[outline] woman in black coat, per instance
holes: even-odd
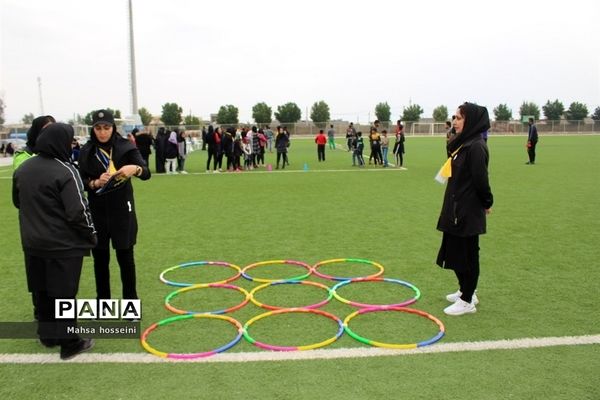
[[[486,233],[486,215],[490,213],[493,202],[493,197],[488,178],[489,153],[486,143],[480,134],[490,128],[488,112],[486,108],[470,103],[465,103],[458,107],[453,123],[456,134],[447,144],[447,151],[451,159],[451,174],[448,180],[441,212],[436,228],[444,233],[437,260],[440,267],[454,270],[460,287],[457,292],[450,294],[445,298],[453,304],[443,310],[447,315],[460,315],[477,312],[475,306],[479,301],[475,293],[479,275],[479,235]]]
[[[28,288],[35,296],[39,319],[38,330],[41,344],[47,347],[61,346],[60,354],[62,359],[69,359],[91,348],[94,343],[92,339],[83,339],[73,332],[76,325],[75,318],[57,319],[54,302],[58,299],[74,299],[78,291],[83,259],[95,245],[97,240],[96,232],[83,191],[83,185],[75,166],[70,163],[71,145],[74,136],[73,129],[69,124],[52,124],[43,130],[36,141],[35,151],[40,154],[27,160],[14,172],[13,183],[13,203],[19,210],[19,220],[22,245],[25,256]]]
[[[90,208],[98,234],[98,245],[92,250],[98,299],[111,299],[109,264],[110,258],[110,241],[115,250],[122,282],[122,294],[124,299],[137,299],[135,267],[133,248],[137,237],[137,222],[131,177],[136,176],[143,180],[150,179],[150,172],[139,151],[135,146],[117,132],[112,114],[104,109],[93,113],[93,126],[90,139],[81,150],[79,164],[81,176],[88,193]]]

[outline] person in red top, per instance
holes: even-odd
[[[317,145],[318,161],[325,161],[325,146],[327,142],[327,136],[325,135],[323,130],[321,129],[315,138],[315,142]]]

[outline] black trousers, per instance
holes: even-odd
[[[277,163],[276,165],[278,169],[279,167],[279,163],[282,155],[283,155],[283,159],[282,168],[284,169],[286,164],[290,164],[287,161],[287,153],[277,152]]]
[[[122,285],[122,299],[138,299],[136,287],[136,277],[134,255],[133,247],[126,249],[116,249],[116,255],[120,270],[120,274]],[[92,252],[94,259],[94,270],[96,283],[97,299],[111,299],[110,272],[109,266],[110,262],[110,249],[93,249]]]
[[[56,259],[52,259],[26,255],[27,263],[27,276],[29,289],[35,296],[38,314],[38,333],[40,340],[46,344],[56,344],[64,348],[71,348],[81,340],[77,334],[68,333],[68,327],[76,327],[76,319],[56,319],[55,310],[55,299],[75,299],[78,289],[83,260],[83,256]]]
[[[459,237],[450,234],[444,233],[439,253],[438,252],[437,264],[444,268],[453,269],[458,280],[460,292],[462,292],[461,299],[470,303],[477,287],[480,272],[479,253],[479,236]]]
[[[535,163],[536,151],[535,152],[536,144],[532,144],[530,148],[529,146],[527,150],[529,158],[529,162],[532,164]]]
[[[216,152],[213,148],[212,150],[209,146],[208,150],[208,154],[206,166],[206,170],[209,171],[210,169],[211,160],[214,156],[215,169],[216,167]]]
[[[325,145],[318,144],[317,146],[318,160],[319,161],[325,161]]]

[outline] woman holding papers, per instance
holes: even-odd
[[[138,149],[117,132],[112,113],[106,110],[98,110],[93,115],[93,126],[90,139],[81,150],[79,162],[80,172],[85,186],[88,190],[88,198],[92,215],[98,234],[98,245],[92,250],[97,294],[97,299],[111,299],[109,264],[110,260],[110,242],[115,250],[119,266],[122,285],[122,295],[124,299],[137,299],[135,266],[133,249],[136,242],[137,226],[133,189],[130,178],[135,176],[143,180],[150,179],[150,172]]]

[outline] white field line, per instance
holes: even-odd
[[[585,335],[579,336],[551,337],[472,342],[440,343],[415,349],[397,350],[371,347],[363,348],[319,349],[309,351],[271,352],[264,351],[256,352],[221,353],[210,357],[187,360],[177,360],[161,358],[147,353],[88,353],[82,354],[67,362],[72,363],[145,363],[188,362],[205,363],[279,361],[333,359],[415,355],[473,351],[504,350],[509,350],[564,346],[600,344],[600,335]],[[56,352],[55,354],[0,354],[0,364],[38,364],[63,363]]]
[[[392,167],[385,168],[381,167],[373,168],[366,168],[354,167],[350,169],[334,169],[318,170],[310,169],[310,165],[308,171],[302,170],[281,169],[277,170],[269,171],[265,169],[249,171],[235,172],[224,172],[218,173],[208,172],[194,172],[183,175],[181,174],[159,174],[153,173],[152,177],[188,176],[217,175],[244,175],[246,172],[252,175],[256,174],[285,173],[330,173],[363,172],[389,172],[394,171],[398,172],[403,171],[407,171],[408,169],[404,167],[400,168]],[[12,169],[10,174],[6,174],[6,176],[2,176],[2,170],[0,170],[0,180],[5,180],[12,179]]]

